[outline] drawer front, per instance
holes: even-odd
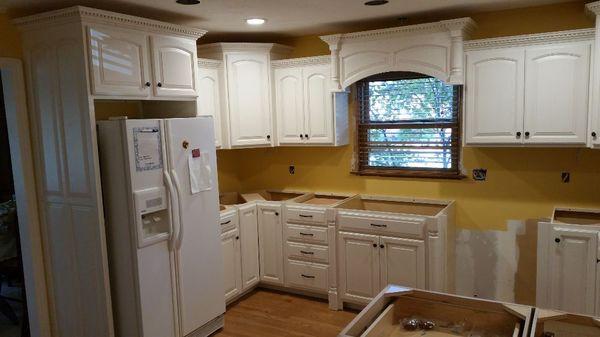
[[[304,208],[300,207],[288,206],[286,212],[287,221],[294,222],[300,222],[320,224],[326,225],[325,209],[311,208]]]
[[[233,229],[238,228],[238,222],[237,211],[230,211],[222,213],[221,212],[220,219],[220,223],[221,233],[224,233]]]
[[[286,224],[286,236],[287,240],[296,241],[315,243],[327,244],[327,227],[319,227],[299,225],[291,224]]]
[[[339,211],[337,215],[337,222],[340,230],[354,230],[370,232],[374,232],[379,234],[394,235],[417,238],[424,238],[426,219],[417,217],[403,216],[392,216],[374,215],[351,212]]]
[[[288,287],[296,287],[309,289],[319,291],[327,291],[328,285],[328,266],[324,265],[310,263],[291,260],[287,260],[286,267],[286,280]]]
[[[329,259],[329,252],[327,246],[320,246],[303,243],[293,242],[286,242],[287,250],[287,257],[291,259],[301,259],[311,261],[313,262],[328,263]]]

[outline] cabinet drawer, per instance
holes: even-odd
[[[231,211],[227,211],[220,214],[220,222],[221,233],[224,233],[233,229],[238,228],[238,222],[237,211],[235,210],[229,210]]]
[[[325,227],[305,226],[303,225],[287,224],[286,229],[286,240],[299,241],[317,243],[327,244],[327,228]]]
[[[337,222],[340,230],[353,230],[373,232],[389,235],[394,235],[418,238],[424,238],[424,231],[426,219],[417,217],[405,216],[391,216],[359,213],[355,212],[339,211],[337,215]]]
[[[288,206],[286,210],[286,215],[287,221],[294,222],[301,222],[321,224],[326,224],[325,209],[309,208],[304,208],[298,207]]]
[[[295,242],[286,242],[287,250],[287,257],[293,259],[302,259],[310,261],[324,263],[328,263],[328,247]]]
[[[286,282],[289,287],[297,287],[310,289],[320,291],[327,291],[328,279],[328,267],[329,266],[305,262],[291,260],[287,260],[286,269]]]

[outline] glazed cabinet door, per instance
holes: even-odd
[[[241,270],[240,261],[241,253],[240,255],[239,231],[236,229],[222,234],[221,237],[222,253],[223,253],[225,300],[228,301],[240,293],[242,288]]]
[[[151,43],[153,62],[153,73],[154,81],[153,86],[155,96],[162,97],[171,97],[194,98],[198,96],[196,79],[197,73],[196,41],[178,37],[151,35]]]
[[[467,144],[513,144],[522,142],[523,134],[524,86],[525,77],[524,72],[525,52],[523,48],[501,49],[470,51],[466,53],[466,90],[465,135]]]
[[[549,274],[550,278],[549,304],[551,308],[566,311],[591,315],[595,315],[596,289],[596,274],[598,243],[598,231],[554,226],[548,247]]]
[[[260,278],[259,271],[259,250],[258,225],[257,206],[254,204],[239,206],[238,210],[239,216],[239,222],[241,241],[241,262],[242,284],[242,289],[244,290],[257,284]]]
[[[226,55],[227,89],[229,110],[230,138],[232,147],[257,146],[271,146],[273,138],[271,131],[270,75],[269,58],[267,54],[254,53],[231,53]]]
[[[381,289],[390,284],[422,289],[426,289],[425,260],[425,244],[423,240],[419,240],[389,237],[382,236],[380,239],[380,255]]]
[[[374,235],[360,234],[344,232],[338,232],[338,256],[340,284],[340,290],[343,298],[354,302],[365,303],[371,300],[381,289],[380,284],[379,241],[379,237]]]
[[[333,97],[330,88],[330,65],[305,66],[303,70],[304,86],[304,92],[305,132],[304,136],[307,143],[316,144],[333,144]]]
[[[257,205],[258,215],[259,241],[260,277],[261,281],[267,282],[272,284],[283,285],[284,281],[283,276],[283,250],[282,237],[281,206],[275,206]]]
[[[91,74],[91,91],[93,95],[104,96],[129,96],[143,98],[149,96],[151,83],[150,74],[150,66],[148,52],[148,38],[146,34],[139,32],[101,26],[88,26],[87,31],[89,63]]]
[[[535,144],[578,144],[585,145],[587,141],[587,124],[589,103],[590,62],[591,42],[546,46],[526,49],[525,119],[524,126],[524,142]]]
[[[199,96],[197,102],[197,114],[200,116],[212,116],[215,124],[214,130],[215,132],[215,145],[218,149],[223,146],[223,142],[221,122],[221,101],[220,78],[220,74],[222,70],[222,65],[220,61],[206,60],[199,60],[198,71],[198,88]]]
[[[278,128],[278,142],[281,144],[300,144],[304,143],[304,121],[303,98],[303,88],[302,69],[298,67],[291,68],[275,68],[273,74],[275,85],[275,105]]]

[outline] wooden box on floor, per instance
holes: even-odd
[[[468,336],[498,336],[517,337],[528,336],[530,322],[534,311],[532,307],[487,300],[477,299],[420,290],[392,285],[389,285],[373,299],[347,327],[337,337],[409,337],[424,336],[435,337]],[[433,321],[436,326],[433,330],[422,330],[406,331],[402,325],[402,320],[411,318]]]
[[[557,311],[540,309],[536,309],[534,314],[530,337],[543,337],[547,336],[560,337],[596,337],[600,336],[600,318]]]

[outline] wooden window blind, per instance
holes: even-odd
[[[357,124],[354,173],[364,175],[405,176],[439,178],[462,178],[460,171],[460,125],[462,86],[447,84],[436,78],[417,73],[403,72],[393,72],[376,75],[357,82],[358,115],[356,119]]]

